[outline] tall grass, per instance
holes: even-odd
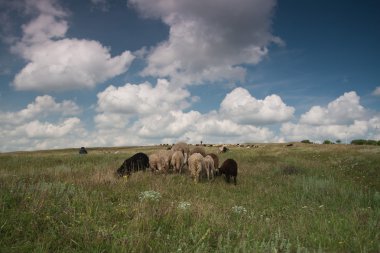
[[[380,147],[334,145],[296,145],[292,147],[270,144],[254,148],[231,148],[229,152],[219,155],[221,161],[227,158],[234,158],[239,164],[238,185],[228,184],[221,177],[211,182],[203,181],[197,185],[186,175],[171,174],[167,175],[155,175],[148,172],[137,172],[128,179],[115,179],[114,172],[127,157],[142,151],[149,154],[160,147],[141,147],[113,149],[90,149],[88,155],[80,156],[73,150],[65,150],[0,154],[0,252],[327,252],[380,252]],[[216,151],[212,147],[207,151]]]

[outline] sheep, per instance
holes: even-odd
[[[189,156],[189,147],[187,143],[183,142],[180,142],[176,143],[176,144],[172,146],[171,150],[174,151],[181,151],[183,153],[184,157],[184,163],[186,164],[188,160]]]
[[[220,147],[219,148],[219,153],[224,153],[228,151],[230,149],[226,148],[228,147],[224,145]]]
[[[207,157],[204,157],[204,163],[207,175],[208,180],[210,180],[210,176],[213,180],[214,176],[214,172],[215,168],[214,166],[214,162],[213,158],[209,155],[205,156]]]
[[[174,171],[177,172],[182,173],[182,169],[184,165],[184,156],[182,152],[180,151],[175,151],[172,156],[171,161],[171,166],[172,166]]]
[[[88,153],[85,147],[81,147],[79,151],[79,154],[87,154]]]
[[[226,178],[226,180],[229,184],[230,180],[231,175],[234,179],[234,183],[236,186],[237,182],[236,179],[237,175],[237,171],[238,169],[236,161],[232,159],[228,159],[224,161],[222,165],[218,170],[219,171],[219,175],[224,174],[225,174]]]
[[[194,182],[198,182],[200,178],[201,173],[203,173],[205,169],[204,161],[204,157],[199,153],[193,153],[189,158],[188,162],[189,168],[191,175],[194,179]]]
[[[158,171],[158,169],[159,157],[157,153],[152,153],[154,154],[149,155],[149,166],[152,172],[154,172]]]
[[[200,153],[204,158],[206,155],[206,153],[204,148],[200,146],[198,146],[194,147],[190,152],[190,156],[191,155],[195,153]]]
[[[211,156],[213,158],[214,164],[215,173],[213,174],[216,174],[216,171],[219,167],[219,159],[217,155],[213,153],[209,153],[208,155],[207,153],[207,156]]]
[[[158,164],[157,165],[159,171],[166,173],[168,172],[170,168],[170,164],[173,152],[174,151],[168,150],[159,150],[157,154],[158,154],[159,160]]]
[[[121,177],[125,175],[130,176],[132,172],[134,172],[140,170],[144,170],[149,167],[149,159],[147,155],[143,153],[138,153],[125,160],[121,166],[116,170],[117,175]]]

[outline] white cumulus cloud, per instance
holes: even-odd
[[[34,101],[19,111],[0,111],[0,142],[1,144],[0,151],[21,150],[26,150],[46,148],[59,148],[78,145],[81,145],[82,140],[86,139],[87,133],[83,126],[79,117],[72,117],[80,114],[81,110],[77,104],[70,100],[65,100],[61,102],[57,102],[52,96],[45,95],[36,97]]]
[[[33,19],[28,23],[22,26],[23,37],[17,44],[12,47],[12,52],[16,53],[27,61],[26,65],[15,77],[13,81],[13,86],[19,90],[37,90],[50,91],[86,88],[91,88],[113,77],[121,74],[127,71],[131,63],[135,58],[128,50],[119,55],[112,57],[110,53],[110,48],[105,47],[96,41],[71,38],[64,38],[68,28],[67,13],[58,6],[55,1],[43,0],[32,0],[35,6],[27,5],[27,7],[37,13],[37,17]],[[43,7],[45,2],[47,5]]]
[[[311,107],[309,111],[301,115],[298,123],[292,123],[288,122],[283,124],[281,128],[281,132],[285,139],[293,141],[299,141],[303,139],[308,139],[316,141],[322,141],[328,139],[334,141],[338,139],[342,140],[342,141],[362,138],[366,139],[372,136],[377,136],[378,116],[373,115],[360,104],[360,98],[355,91],[347,92],[346,93],[332,101],[325,106],[320,105]]]
[[[65,116],[68,115],[78,115],[81,111],[78,105],[74,102],[70,100],[65,100],[60,103],[55,101],[55,98],[48,95],[42,96],[36,96],[35,101],[27,105],[26,108],[16,112],[4,112],[0,111],[0,123],[4,124],[19,124],[28,120],[46,117],[52,114],[57,114]]]
[[[360,97],[353,91],[347,92],[335,100],[331,102],[325,107],[318,106],[314,106],[305,114],[301,115],[300,122],[304,124],[319,125],[344,124],[350,124],[357,120],[364,119],[367,117],[367,113],[364,107],[360,103]]]
[[[204,1],[198,0],[193,1],[181,0],[176,1],[166,0],[129,0],[130,5],[137,9],[143,16],[160,19],[170,27],[169,38],[152,49],[147,56],[147,66],[141,74],[162,77],[167,77],[176,83],[183,84],[201,83],[207,81],[234,80],[244,80],[246,70],[240,64],[258,64],[268,52],[268,45],[273,42],[282,42],[279,38],[272,35],[271,30],[272,16],[276,0],[246,0],[230,1],[208,0]]]
[[[376,87],[374,91],[371,93],[375,96],[380,96],[380,86],[379,86],[377,87]]]
[[[171,85],[171,83],[164,79],[159,79],[154,87],[148,82],[140,84],[131,84],[129,83],[121,87],[109,86],[105,91],[98,93],[98,111],[107,112],[131,114],[154,114],[160,112],[166,112],[172,110],[181,110],[186,108],[191,104],[187,101],[190,97],[190,93],[185,89]]]
[[[291,120],[295,110],[294,108],[286,105],[278,95],[271,95],[266,97],[262,100],[259,100],[251,96],[248,90],[241,87],[239,87],[228,93],[222,102],[220,108],[220,112],[225,118],[232,119],[237,122],[242,124],[263,125],[284,122]]]
[[[154,87],[151,83],[129,84],[119,87],[110,86],[98,94],[97,114],[94,118],[97,134],[93,136],[94,145],[139,145],[167,142],[175,142],[179,140],[183,140],[193,143],[198,143],[202,140],[206,142],[220,143],[227,142],[257,142],[282,141],[279,137],[268,128],[260,125],[285,121],[285,117],[292,117],[293,109],[286,106],[278,96],[266,103],[258,103],[255,108],[260,112],[266,112],[272,110],[277,110],[277,114],[273,111],[270,116],[276,118],[269,121],[269,116],[255,118],[253,122],[241,121],[242,117],[226,117],[227,114],[219,111],[211,111],[203,114],[194,110],[186,111],[193,101],[198,101],[193,98],[188,90],[180,86],[173,86],[168,80],[159,79]],[[250,96],[250,100],[257,102],[254,98]],[[283,117],[284,110],[288,116]]]

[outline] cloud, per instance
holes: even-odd
[[[26,65],[15,77],[13,81],[13,86],[18,90],[34,90],[51,91],[87,88],[92,88],[98,84],[127,71],[131,63],[135,58],[128,50],[119,55],[112,57],[110,53],[110,49],[105,47],[98,42],[92,40],[74,39],[64,38],[68,28],[68,24],[66,20],[67,14],[52,1],[44,0],[34,0],[35,6],[27,5],[27,8],[33,9],[38,15],[27,24],[22,25],[23,37],[17,44],[12,47],[12,52],[17,54],[27,61]]]
[[[259,0],[253,1],[249,0],[227,1],[212,0],[202,1],[189,1],[181,0],[177,1],[165,0],[158,1],[148,0],[130,0],[129,4],[135,8],[145,17],[160,19],[170,27],[169,38],[152,49],[147,56],[147,66],[141,73],[147,76],[167,77],[178,84],[187,84],[228,80],[244,80],[246,69],[240,65],[245,64],[258,64],[268,52],[268,46],[273,42],[279,43],[281,40],[271,34],[272,13],[276,4],[276,0]]]
[[[283,103],[282,99],[277,95],[272,95],[268,96],[263,100],[257,100],[256,98],[252,97],[248,90],[239,87],[227,94],[221,104],[220,112],[225,118],[232,119],[236,122],[243,124],[260,125],[264,125],[285,122],[292,119],[295,109]]]
[[[251,122],[240,123],[239,118],[229,117],[219,111],[212,111],[203,114],[194,110],[186,111],[195,99],[190,94],[188,90],[182,87],[174,86],[168,81],[160,78],[155,86],[148,83],[136,84],[127,84],[121,87],[108,86],[104,91],[98,93],[97,114],[94,118],[96,130],[93,137],[94,145],[142,145],[166,142],[172,143],[181,140],[185,140],[191,143],[198,143],[202,140],[209,143],[237,142],[241,143],[250,141],[255,142],[281,141],[282,140],[266,127],[256,126]],[[282,103],[272,104],[278,109],[289,110],[279,97],[273,100]],[[260,111],[268,110],[269,104],[259,103],[255,106]],[[260,123],[270,123],[278,121],[278,119],[269,120],[265,117],[265,120],[261,119]],[[281,117],[282,110],[278,110],[279,115],[272,113],[272,117]],[[260,106],[266,109],[260,110]],[[256,101],[252,96],[251,100]]]
[[[188,91],[182,88],[171,85],[166,79],[159,79],[155,86],[154,86],[147,82],[140,84],[131,84],[129,83],[121,87],[109,86],[104,91],[97,93],[98,100],[96,109],[98,113],[95,117],[95,122],[98,128],[124,128],[130,123],[132,119],[143,118],[142,121],[148,124],[151,121],[146,118],[162,115],[169,115],[169,112],[174,111],[179,111],[188,108],[192,99]],[[146,129],[150,127],[148,126],[141,126],[142,129]]]
[[[56,102],[55,98],[47,95],[36,97],[34,101],[21,110],[13,112],[4,112],[0,111],[0,141],[2,144],[0,151],[19,150],[28,150],[42,148],[59,148],[78,145],[86,139],[87,133],[78,117],[72,117],[81,113],[81,109],[77,106],[75,102],[69,100],[65,100],[61,102]]]
[[[376,87],[374,91],[371,93],[375,96],[380,96],[380,86],[379,86],[377,87]]]
[[[356,120],[365,119],[367,116],[367,112],[364,107],[360,103],[360,97],[353,91],[345,93],[335,100],[331,102],[325,107],[318,106],[314,106],[306,113],[302,115],[301,114],[300,123],[312,125],[320,125],[343,124],[352,124]]]
[[[91,0],[92,5],[93,3],[94,8],[98,9],[104,12],[105,12],[109,11],[110,7],[110,4],[108,0]]]
[[[379,131],[377,127],[379,116],[373,115],[360,104],[360,97],[353,91],[344,94],[331,102],[326,106],[314,106],[307,112],[301,115],[298,123],[292,123],[288,122],[283,124],[280,131],[286,140],[295,141],[299,141],[303,139],[310,139],[316,141],[322,141],[326,139],[329,139],[334,141],[338,139],[343,140],[349,140],[359,138],[365,138],[376,135]]]
[[[22,123],[32,119],[43,118],[53,114],[57,114],[65,116],[70,115],[78,115],[81,111],[78,105],[74,102],[69,100],[65,100],[60,103],[57,103],[54,98],[48,95],[40,96],[35,98],[35,101],[29,104],[23,109],[17,112],[0,112],[0,123],[5,124],[9,124],[13,125]]]
[[[355,121],[351,124],[347,125],[309,125],[300,123],[296,124],[292,123],[284,123],[281,128],[281,133],[287,140],[292,141],[300,141],[306,139],[322,142],[324,140],[328,139],[334,141],[338,139],[342,140],[360,138],[366,138],[369,129],[367,121]]]
[[[172,85],[165,79],[159,79],[154,87],[150,83],[146,82],[141,84],[130,84],[130,83],[118,88],[111,85],[105,90],[97,95],[98,97],[98,111],[104,112],[123,113],[127,115],[131,115],[135,114],[144,115],[150,114],[165,113],[171,110],[181,110],[186,108],[191,104],[186,100],[190,99],[190,93],[183,88]]]
[[[18,136],[25,136],[29,138],[39,138],[44,139],[49,138],[60,138],[70,133],[79,126],[80,122],[79,118],[74,117],[70,118],[64,120],[64,121],[57,124],[54,124],[46,122],[42,122],[35,120],[32,121],[18,127],[13,131],[11,131],[11,135],[15,137]]]

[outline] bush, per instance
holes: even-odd
[[[302,140],[301,143],[311,144],[313,143],[309,140]]]
[[[324,140],[323,144],[332,144],[334,143],[329,140]]]
[[[379,145],[380,143],[380,141],[372,140],[356,139],[357,140],[353,140],[352,139],[351,144],[356,145]]]

